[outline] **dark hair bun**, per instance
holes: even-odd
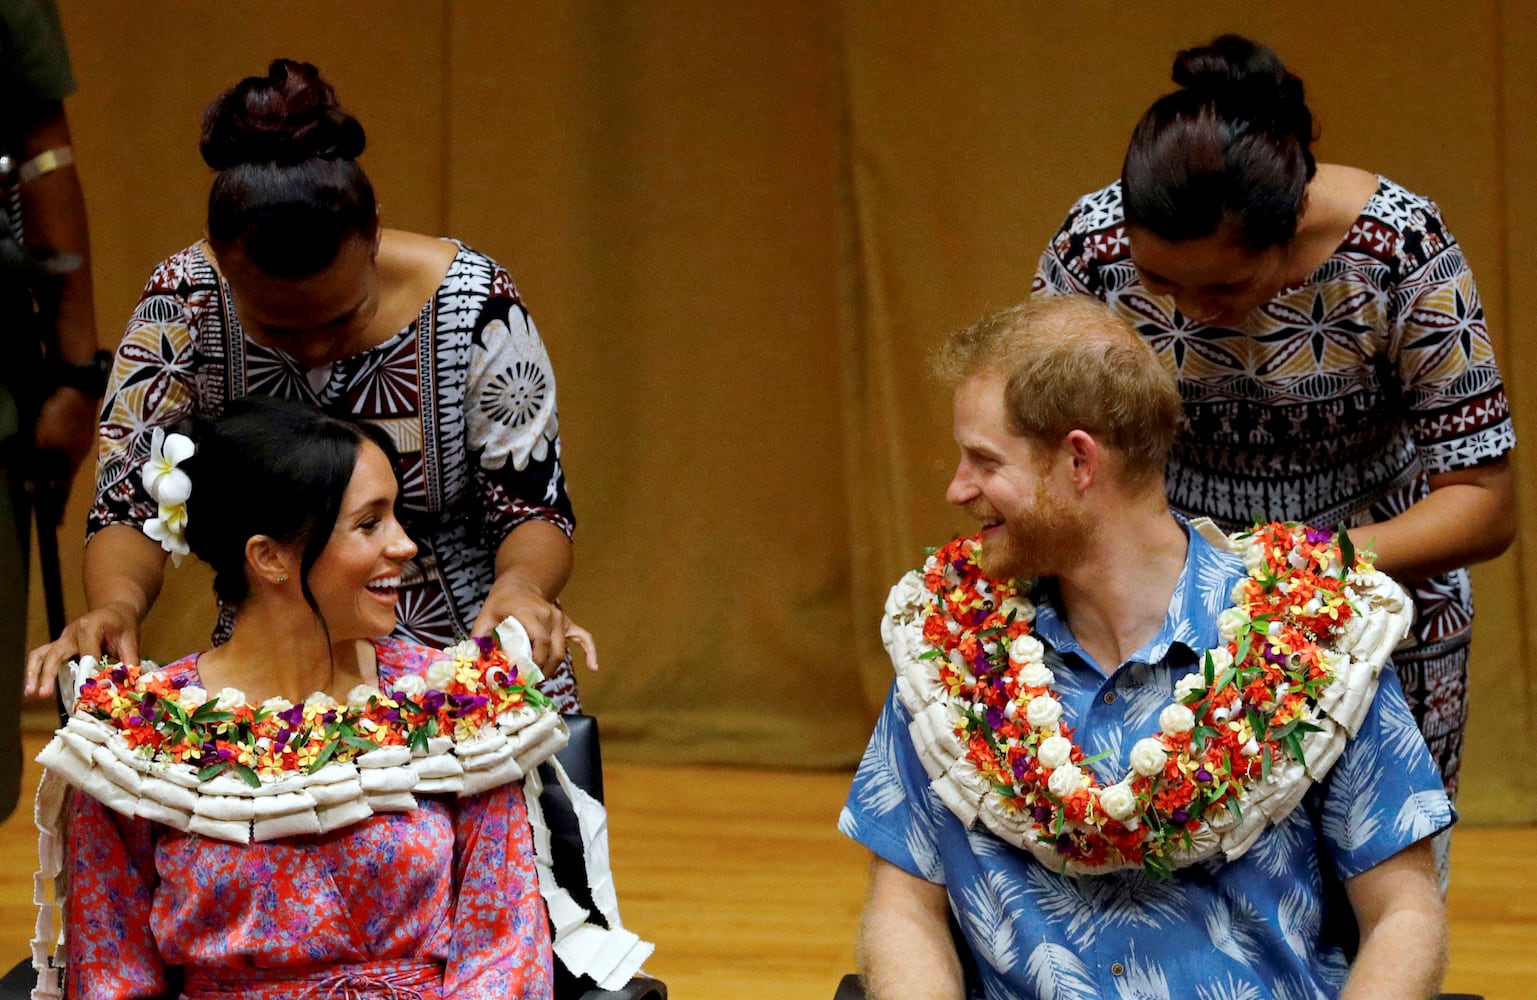
[[[1182,51],[1176,56],[1172,73],[1173,81],[1194,96],[1213,102],[1222,118],[1231,121],[1247,121],[1273,133],[1290,133],[1307,146],[1314,139],[1312,116],[1305,103],[1303,81],[1289,72],[1274,51],[1266,46],[1239,35],[1227,34],[1214,39],[1210,44]]]
[[[287,59],[275,59],[265,77],[248,77],[210,103],[205,112],[200,150],[207,165],[220,171],[248,163],[296,164],[312,159],[355,159],[365,148],[365,133],[360,123],[340,106],[333,89],[314,65]]]

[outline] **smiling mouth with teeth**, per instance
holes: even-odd
[[[395,576],[371,581],[366,585],[368,589],[379,590],[391,590],[398,589],[401,583],[401,576]]]

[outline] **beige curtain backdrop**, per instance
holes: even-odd
[[[68,105],[91,218],[102,342],[113,344],[153,263],[199,235],[209,176],[195,152],[200,109],[216,92],[280,54],[316,61],[369,130],[364,162],[380,192],[385,224],[464,239],[511,269],[551,350],[559,381],[565,459],[580,522],[569,610],[598,635],[605,669],[582,683],[615,758],[831,766],[856,760],[888,682],[876,628],[885,589],[933,543],[965,524],[942,500],[952,461],[947,399],[924,380],[921,356],[945,331],[1026,296],[1038,253],[1076,196],[1113,178],[1137,113],[1165,89],[1174,51],[1230,29],[1269,40],[1305,80],[1322,132],[1319,156],[1377,170],[1439,200],[1478,273],[1524,441],[1537,440],[1537,300],[1525,261],[1537,259],[1537,224],[1525,202],[1537,179],[1529,109],[1537,104],[1537,24],[1527,3],[1065,3],[605,2],[492,3],[475,0],[224,3],[60,1],[81,91]],[[1525,651],[1537,639],[1536,584],[1521,568],[1518,551],[1475,571],[1479,611],[1462,812],[1470,820],[1537,820],[1537,779],[1517,762],[1537,752],[1537,675]],[[211,621],[208,574],[176,570],[147,628],[147,653],[163,660],[205,645]],[[71,613],[81,610],[77,558],[86,491],[79,488],[63,536]],[[1523,524],[1537,524],[1537,508],[1523,489]]]

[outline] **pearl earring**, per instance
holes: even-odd
[[[288,578],[286,574],[278,577],[276,582],[280,584],[285,583]]]

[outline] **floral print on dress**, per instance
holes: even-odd
[[[184,967],[192,1000],[194,983],[215,982],[232,995],[257,996],[257,978],[265,982],[318,982],[321,995],[333,966],[438,966],[438,996],[461,998],[548,998],[551,994],[551,950],[521,786],[513,784],[465,799],[423,795],[413,812],[380,815],[331,833],[243,845],[187,834],[145,820],[125,818],[82,794],[73,794],[68,829],[68,984],[70,997],[109,1000],[157,996],[166,990],[166,965]],[[376,643],[381,684],[423,669],[436,652],[393,639]],[[166,666],[167,674],[198,683],[195,655]]]

